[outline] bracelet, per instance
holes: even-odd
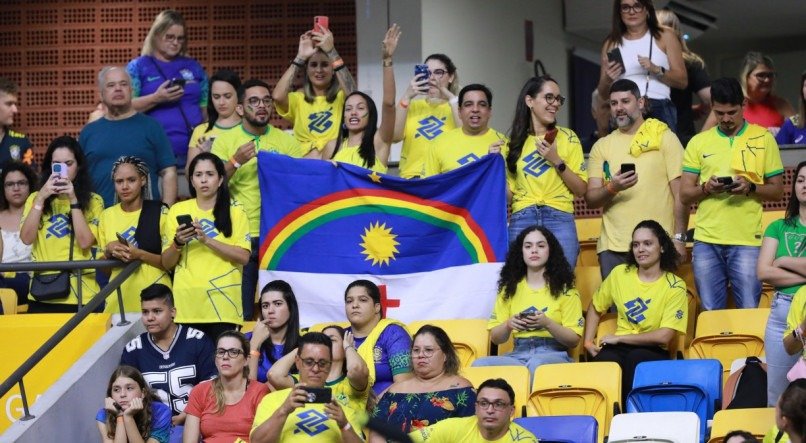
[[[116,421],[119,422],[123,422],[124,420],[124,416],[121,414],[116,417]]]
[[[755,193],[757,188],[756,184],[754,183],[750,183],[748,191],[745,196],[749,196],[751,193]]]
[[[341,428],[343,432],[344,431],[347,431],[351,429],[352,427],[350,423],[348,422]]]
[[[703,182],[701,185],[701,189],[704,194],[707,195],[711,195],[711,192],[708,191],[706,185],[707,182]]]
[[[236,161],[234,155],[229,161],[233,166],[235,169],[239,169],[242,165]]]
[[[614,196],[618,194],[619,191],[615,189],[615,188],[612,184],[612,182],[608,182],[606,186],[605,187],[608,193]]]
[[[409,105],[409,102],[404,99],[401,99],[399,102],[399,106],[403,109],[407,109]]]
[[[341,57],[337,57],[339,58],[334,59],[331,65],[332,65],[333,68],[335,72],[344,66],[344,62],[342,58]]]
[[[174,245],[179,249],[181,249],[185,244],[178,241],[176,237],[176,235],[173,240]]]
[[[32,208],[39,211],[43,211],[43,206],[38,204],[34,203],[32,207],[34,207]]]
[[[393,66],[393,60],[391,59],[384,59],[383,58],[382,65],[384,68]]]
[[[81,207],[79,203],[74,203],[70,204],[70,209],[81,209]]]
[[[249,354],[254,357],[260,357],[260,352],[255,350],[251,350]]]

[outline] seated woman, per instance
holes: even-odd
[[[374,102],[371,97],[360,91],[351,92],[346,100],[341,124],[337,139],[328,142],[321,153],[323,159],[352,164],[383,173],[387,172],[387,164],[392,142],[395,121],[395,86],[392,56],[396,48],[400,34],[398,26],[394,24],[387,32],[382,44],[383,48],[383,94],[381,127],[377,128],[378,113]]]
[[[411,353],[414,364],[413,377],[393,384],[385,391],[372,413],[373,418],[386,422],[393,428],[407,433],[428,426],[445,419],[455,417],[466,417],[474,415],[476,395],[472,383],[459,375],[460,364],[457,354],[449,338],[442,328],[426,324],[415,333]],[[383,438],[378,435],[370,434],[370,442],[385,442]]]
[[[152,392],[141,373],[136,369],[130,366],[123,365],[118,367],[113,373],[109,380],[104,407],[99,410],[96,416],[97,425],[101,436],[102,442],[107,443],[137,442],[164,443],[168,442],[171,430],[171,409],[159,400],[156,394]]]
[[[23,243],[20,238],[20,229],[25,203],[36,181],[34,173],[28,165],[20,162],[9,162],[0,173],[0,182],[4,188],[0,192],[0,230],[2,249],[2,263],[15,263],[31,261],[31,246]],[[27,272],[12,272],[0,274],[0,287],[14,289],[17,294],[18,305],[27,305],[27,297],[31,278]]]
[[[532,375],[535,369],[542,364],[572,362],[567,350],[577,347],[582,331],[582,310],[580,297],[574,286],[574,274],[564,255],[563,249],[556,238],[546,227],[532,226],[521,231],[511,245],[504,265],[501,270],[498,284],[499,292],[488,326],[492,342],[498,345],[506,342],[514,331],[514,350],[508,354],[481,358],[474,361],[472,366],[526,365]]]
[[[381,393],[394,382],[399,382],[411,377],[411,360],[410,355],[411,339],[404,325],[398,321],[382,318],[380,290],[375,284],[367,280],[357,280],[348,285],[345,294],[345,309],[347,318],[350,323],[348,330],[355,338],[355,346],[358,353],[367,364],[369,372],[369,381],[376,395]]]
[[[667,348],[670,342],[676,338],[676,331],[685,334],[688,314],[687,289],[684,280],[673,273],[677,266],[678,254],[671,239],[658,222],[651,220],[644,220],[637,225],[632,234],[632,241],[626,264],[618,265],[603,282],[595,294],[586,314],[584,344],[594,361],[612,361],[618,363],[622,370],[622,403],[632,387],[635,368],[640,362],[669,359]],[[594,342],[601,316],[614,304],[618,314],[616,334],[599,337],[598,347]]]
[[[267,373],[274,364],[285,355],[290,353],[297,348],[299,337],[299,311],[297,301],[291,286],[283,280],[274,280],[265,285],[262,290],[260,298],[260,320],[256,322],[253,331],[246,334],[246,338],[250,341],[251,350],[251,357],[249,361],[249,369],[250,379],[255,379],[263,383],[267,382]]]
[[[250,349],[249,343],[242,333],[235,331],[225,331],[218,337],[215,353],[215,363],[219,373],[217,377],[201,383],[192,389],[185,411],[186,415],[183,434],[183,443],[197,443],[201,440],[208,443],[226,443],[248,439],[257,406],[269,390],[265,384],[249,380],[248,375],[249,371]]]
[[[332,340],[332,360],[325,386],[332,389],[332,396],[341,406],[348,420],[359,435],[361,435],[370,391],[368,380],[369,369],[363,359],[358,355],[352,334],[336,324],[323,328],[323,333]],[[282,358],[273,364],[268,373],[268,381],[275,389],[279,390],[293,387],[299,379],[290,373],[294,367],[297,350],[293,349]]]

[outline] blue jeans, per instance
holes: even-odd
[[[471,365],[475,367],[484,366],[516,366],[525,365],[528,369],[530,373],[530,385],[536,368],[543,364],[560,363],[568,363],[573,362],[567,351],[566,347],[562,345],[556,340],[552,338],[540,337],[531,337],[527,338],[515,339],[513,351],[501,356],[493,356],[476,359]]]
[[[756,266],[760,248],[752,246],[718,245],[695,240],[693,248],[693,256],[692,265],[696,286],[700,297],[703,310],[725,309],[726,305],[728,282],[729,280],[737,308],[756,308],[759,303],[762,286],[756,275]]]
[[[793,295],[776,292],[772,300],[770,313],[766,327],[764,339],[767,368],[767,386],[768,406],[773,407],[777,404],[778,399],[789,383],[786,376],[788,372],[797,361],[801,354],[789,355],[785,350],[783,344],[783,336],[789,332],[787,328],[787,318]]]
[[[564,254],[572,269],[576,267],[579,250],[579,243],[573,214],[558,210],[549,206],[542,206],[532,205],[511,215],[508,230],[509,243],[513,241],[526,228],[536,225],[542,226],[550,230],[560,243]]]
[[[662,121],[668,125],[670,130],[676,133],[677,127],[677,111],[675,106],[670,99],[650,99],[650,111],[646,118],[653,118]]]

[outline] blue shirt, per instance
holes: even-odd
[[[164,404],[157,401],[152,401],[151,406],[151,428],[149,432],[149,438],[153,438],[160,443],[168,443],[171,431],[171,409]],[[96,421],[105,423],[107,418],[107,412],[104,408],[100,408],[96,415]]]
[[[257,379],[260,382],[265,383],[268,381],[267,374],[273,364],[272,362],[278,360],[283,357],[284,345],[271,344],[271,361],[265,349],[265,345],[259,349],[260,355],[258,362]],[[252,336],[252,332],[247,332],[245,336],[247,340],[251,340]],[[270,342],[270,338],[266,340]]]
[[[806,144],[806,127],[802,128],[798,128],[793,122],[793,118],[797,118],[797,115],[786,119],[775,137],[778,144]]]
[[[162,170],[177,164],[164,130],[157,121],[141,113],[136,113],[131,117],[121,120],[110,120],[102,118],[86,125],[79,134],[79,141],[86,156],[94,191],[102,197],[107,208],[113,205],[115,193],[111,172],[113,163],[123,155],[137,156],[149,166],[151,187],[154,199],[160,199],[158,180],[158,173]]]

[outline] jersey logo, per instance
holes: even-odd
[[[46,239],[52,236],[58,238],[62,238],[70,234],[70,228],[69,221],[67,216],[63,214],[55,214],[50,218],[51,225],[47,229]]]
[[[796,233],[792,232],[787,232],[784,237],[786,249],[789,256],[796,257],[801,257],[806,250],[806,235]]]
[[[432,140],[443,133],[444,119],[440,119],[434,116],[429,116],[417,122],[421,125],[416,129],[415,138],[422,136],[428,140]]]
[[[309,120],[308,129],[312,132],[323,133],[332,127],[333,122],[331,121],[332,114],[331,110],[314,113],[309,114],[308,118]]]
[[[136,228],[135,226],[131,226],[125,231],[121,233],[121,236],[125,239],[126,239],[129,244],[133,246],[137,246],[137,243],[135,238]]]
[[[146,79],[147,82],[151,82],[156,81],[160,79],[160,76],[148,76]]]
[[[546,159],[541,156],[535,151],[524,157],[523,162],[525,163],[524,170],[524,174],[531,175],[535,177],[539,177],[546,172],[551,169],[551,167]]]
[[[681,310],[677,310],[675,314],[675,317],[679,320],[681,320],[683,317],[683,311]]]
[[[630,322],[635,324],[639,323],[645,319],[644,313],[648,310],[648,305],[651,301],[651,299],[644,301],[639,297],[635,299],[627,302],[623,305],[627,308],[627,317]]]
[[[210,238],[214,238],[219,234],[216,230],[214,222],[207,219],[201,219],[199,222],[205,235]]]
[[[188,340],[193,339],[203,339],[204,337],[204,333],[200,330],[195,329],[191,327],[187,327],[186,339]]]
[[[304,432],[309,436],[313,437],[324,431],[328,430],[328,426],[324,423],[329,419],[326,415],[318,411],[312,410],[307,410],[296,415],[300,420],[296,425],[296,429],[294,430],[294,434]]]
[[[142,341],[140,336],[139,336],[127,343],[125,347],[126,348],[126,352],[132,352],[136,350],[137,349],[142,349]]]
[[[478,160],[480,160],[478,156],[472,153],[471,153],[457,160],[457,163],[462,166]]]

